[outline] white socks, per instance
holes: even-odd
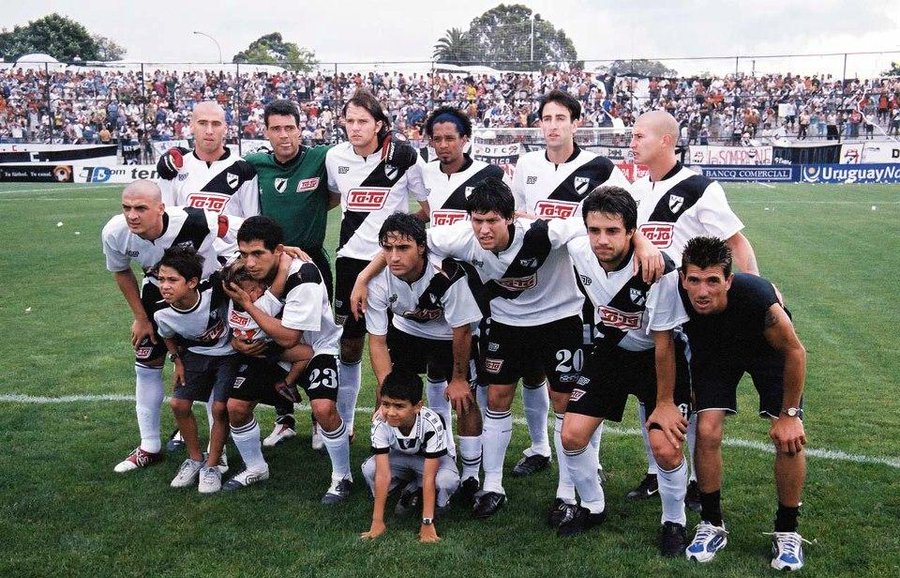
[[[330,458],[332,466],[332,480],[352,479],[350,464],[349,433],[344,421],[336,430],[330,432],[326,431],[319,424],[319,430],[321,433],[324,444]]]
[[[429,379],[426,383],[427,406],[440,415],[449,434],[448,438],[448,453],[452,456],[456,457],[456,447],[453,432],[451,409],[449,401],[445,396],[445,391],[447,387],[447,381],[434,382]]]
[[[575,487],[571,477],[567,463],[567,458],[562,445],[561,436],[564,414],[556,413],[554,427],[554,442],[559,464],[559,477],[556,497],[561,499],[568,504],[576,504]],[[590,451],[593,451],[593,446],[589,445]]]
[[[135,363],[136,383],[135,391],[136,403],[136,414],[141,439],[140,448],[150,453],[157,453],[161,451],[160,426],[161,405],[163,400],[164,389],[162,376],[163,368],[150,367]]]
[[[567,469],[581,499],[581,506],[595,514],[603,512],[605,508],[605,495],[598,478],[598,466],[597,453],[590,444],[583,448],[575,450],[568,450],[564,451]]]
[[[485,474],[482,489],[487,492],[494,492],[505,494],[502,484],[502,472],[505,455],[512,436],[512,417],[510,411],[497,412],[487,409],[485,415],[482,437],[483,451],[483,467]]]
[[[459,447],[460,459],[462,466],[462,471],[461,478],[463,481],[469,478],[479,479],[480,470],[482,458],[482,441],[480,436],[459,436]]]
[[[361,385],[361,362],[350,364],[338,360],[339,382],[337,397],[337,410],[343,421],[347,426],[348,431],[353,431],[355,411],[358,397]]]
[[[242,426],[231,426],[232,439],[240,454],[248,470],[259,472],[267,469],[267,465],[263,456],[261,443],[260,428],[254,417],[249,423]]]
[[[645,424],[647,419],[646,409],[644,403],[638,403],[637,410],[638,414],[639,426],[641,431],[644,444],[645,452],[648,462],[647,474],[652,475],[657,475],[659,470],[657,463],[653,454],[649,439],[649,434]]]
[[[685,504],[684,503],[688,478],[685,460],[682,460],[681,464],[673,470],[667,471],[660,467],[657,473],[657,478],[659,486],[659,493],[662,503],[662,510],[661,523],[674,522],[686,526]]]
[[[548,414],[550,405],[547,379],[536,385],[523,385],[522,392],[524,411],[531,440],[531,446],[524,452],[526,456],[538,454],[545,456],[551,456],[548,432]]]

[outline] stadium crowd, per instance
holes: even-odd
[[[683,140],[692,144],[721,143],[740,144],[741,137],[856,138],[900,134],[900,79],[840,80],[831,76],[780,74],[755,76],[729,75],[719,78],[640,79],[578,70],[537,73],[460,74],[430,73],[240,73],[209,71],[173,72],[155,69],[144,81],[139,70],[68,69],[61,71],[11,67],[0,71],[0,142],[73,143],[121,143],[150,150],[149,141],[189,138],[188,116],[196,103],[214,98],[225,108],[229,143],[241,138],[264,139],[262,116],[265,105],[281,97],[300,103],[302,139],[307,144],[343,141],[335,113],[357,87],[367,87],[386,103],[393,122],[413,140],[420,139],[427,110],[443,104],[464,109],[475,125],[494,128],[534,126],[539,98],[554,88],[568,92],[582,102],[585,126],[633,125],[635,117],[651,109],[664,109],[680,120]]]

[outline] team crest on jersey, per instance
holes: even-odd
[[[668,204],[670,209],[673,213],[677,213],[683,207],[684,201],[684,197],[679,195],[670,195],[668,200]]]
[[[464,190],[464,194],[465,198],[467,198],[471,195],[474,188],[473,186],[466,186]]]
[[[296,190],[296,192],[303,192],[312,191],[318,188],[320,179],[316,177],[300,180]]]
[[[640,226],[640,230],[647,240],[651,242],[655,247],[662,248],[668,248],[672,243],[674,235],[674,225],[670,223],[651,222]]]
[[[484,266],[484,262],[473,258],[472,260],[472,264],[480,268],[481,268]]]
[[[646,297],[644,292],[636,288],[630,288],[630,298],[633,303],[638,306],[643,306],[646,300]]]
[[[586,177],[574,177],[574,186],[577,193],[581,196],[583,196],[589,192],[590,184],[590,179]]]
[[[531,268],[536,268],[538,265],[538,261],[536,257],[532,257],[525,259],[519,259],[519,263],[522,267]]]
[[[535,205],[535,211],[538,217],[547,219],[560,218],[567,218],[573,215],[579,203],[572,202],[549,200],[538,201]]]
[[[286,188],[288,178],[276,178],[274,181],[275,190],[279,193],[284,193]]]
[[[228,185],[231,189],[235,189],[238,187],[240,179],[238,175],[228,172],[226,175],[226,181]]]
[[[338,169],[338,173],[342,175],[344,174],[348,174],[349,172],[349,167],[345,166],[339,166]]]
[[[367,188],[356,188],[349,190],[347,198],[347,209],[350,210],[364,212],[373,212],[382,209],[391,189],[383,187],[369,187]]]
[[[389,301],[390,305],[391,304],[395,303],[398,299],[398,294],[394,293],[390,296]]]
[[[395,166],[388,164],[384,164],[384,173],[387,178],[392,181],[398,176],[399,172],[399,168]]]
[[[597,310],[602,324],[608,326],[624,330],[631,330],[640,328],[642,314],[625,312],[608,306],[600,306]]]
[[[204,209],[218,213],[222,211],[229,200],[230,196],[222,194],[201,192],[189,195],[188,198],[187,206],[195,208]]]
[[[468,215],[465,211],[457,210],[438,210],[433,212],[431,220],[433,226],[444,225],[450,225],[457,222],[457,221],[466,220]]]

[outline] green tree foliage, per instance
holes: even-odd
[[[892,60],[890,69],[886,70],[882,72],[882,76],[900,76],[900,62],[893,62]]]
[[[577,65],[577,53],[573,44],[563,30],[558,30],[548,21],[533,13],[531,9],[521,4],[500,4],[471,21],[469,31],[448,30],[447,35],[437,41],[434,57],[443,62],[464,62],[463,56],[473,63],[491,66],[499,69],[528,71],[565,64],[572,66]]]
[[[641,59],[635,60],[616,60],[610,66],[606,68],[609,73],[616,76],[659,77],[665,77],[670,78],[679,76],[677,71],[666,67],[662,62]]]
[[[247,49],[235,55],[232,60],[233,63],[271,64],[297,71],[310,71],[317,63],[314,51],[301,47],[292,42],[285,42],[281,34],[276,32],[262,36],[251,43]]]
[[[97,35],[92,36],[83,25],[67,17],[53,13],[29,23],[25,26],[16,26],[11,30],[4,29],[0,34],[0,54],[6,61],[14,61],[24,55],[31,53],[45,53],[63,62],[70,62],[76,60],[113,60],[122,58],[126,50],[108,38]]]
[[[468,34],[460,29],[455,27],[446,31],[445,36],[439,39],[434,47],[433,57],[437,62],[441,62],[460,65],[468,63],[475,60]]]

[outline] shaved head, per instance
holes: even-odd
[[[150,202],[161,203],[162,199],[161,188],[153,181],[143,179],[134,181],[126,186],[122,193],[122,197],[140,197]]]
[[[209,114],[221,117],[221,118],[224,123],[225,113],[223,107],[214,101],[203,101],[195,105],[192,115],[192,120],[200,116]]]
[[[191,116],[191,128],[194,138],[195,153],[200,159],[209,162],[219,160],[225,152],[225,141],[227,129],[224,110],[216,101],[203,101],[194,106]]]
[[[665,111],[659,110],[654,110],[643,114],[637,119],[636,124],[640,123],[647,130],[659,137],[666,135],[671,137],[673,145],[678,141],[680,131],[678,122],[672,115]]]

